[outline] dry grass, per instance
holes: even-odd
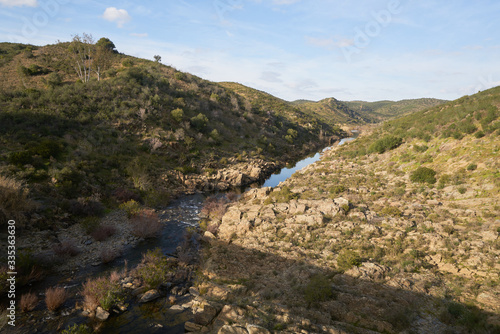
[[[22,294],[20,301],[20,309],[24,312],[28,312],[33,310],[37,305],[39,300],[36,294],[32,293]]]
[[[111,262],[121,255],[121,252],[118,250],[107,248],[103,248],[100,253],[100,257],[102,262],[105,264]]]
[[[157,237],[162,230],[163,226],[157,214],[153,210],[147,209],[142,209],[139,213],[131,218],[132,230],[133,234],[139,237],[146,238],[150,238]]]
[[[115,226],[108,225],[104,225],[98,227],[93,231],[89,234],[97,241],[103,241],[116,234],[117,230]]]
[[[66,300],[68,296],[67,292],[64,288],[58,287],[54,288],[48,288],[45,292],[45,302],[47,307],[50,311],[54,311],[58,309]]]
[[[77,255],[82,251],[76,246],[74,241],[67,240],[65,241],[64,241],[59,244],[53,246],[53,250],[56,255],[63,257],[68,256],[73,257]]]
[[[0,175],[0,216],[4,215],[8,219],[12,219],[16,220],[16,223],[25,223],[25,217],[24,213],[28,212],[34,208],[33,203],[28,198],[28,191],[25,185],[21,182],[12,178],[3,176]]]
[[[202,210],[201,208],[201,213],[206,216],[212,219],[219,220],[221,220],[224,214],[226,213],[227,209],[227,201],[223,198],[218,198],[214,196],[211,196],[206,199],[204,203]]]

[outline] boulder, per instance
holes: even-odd
[[[192,310],[195,323],[205,326],[210,324],[214,319],[222,308],[222,305],[199,298],[193,301]]]
[[[154,300],[160,297],[160,294],[158,290],[154,289],[153,289],[144,293],[141,297],[139,301],[141,303],[146,303]]]
[[[252,324],[248,324],[246,327],[247,330],[249,334],[270,334],[271,332],[265,328],[257,325]]]
[[[225,326],[221,327],[217,333],[220,334],[247,334],[249,333],[246,328],[236,325],[231,326],[229,325],[223,325]]]
[[[96,315],[95,315],[97,319],[101,321],[106,321],[109,317],[110,315],[111,314],[99,306],[96,310]]]

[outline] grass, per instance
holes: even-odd
[[[21,297],[19,306],[22,312],[29,312],[33,310],[37,305],[39,300],[37,295],[33,293],[22,294]]]
[[[73,257],[79,254],[80,254],[81,250],[76,246],[74,241],[70,240],[65,240],[60,243],[53,246],[52,248],[55,254],[61,257]]]
[[[116,234],[117,230],[118,229],[114,226],[110,225],[102,225],[104,226],[100,226],[93,230],[90,234],[96,241],[103,241],[107,239]]]
[[[64,303],[68,297],[68,293],[67,292],[64,288],[60,287],[56,287],[52,288],[48,288],[45,292],[45,301],[47,308],[51,311],[55,311],[64,304]]]
[[[139,213],[133,216],[130,220],[132,227],[132,233],[136,236],[142,238],[151,238],[158,237],[163,227],[163,225],[160,220],[157,214],[153,210],[149,209],[142,209]]]

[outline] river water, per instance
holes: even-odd
[[[139,263],[145,251],[159,247],[166,255],[173,255],[183,240],[186,228],[192,226],[198,226],[200,213],[205,197],[202,193],[183,197],[174,201],[162,211],[160,217],[165,226],[159,238],[145,241],[133,248],[126,251],[123,257],[110,264],[85,269],[76,274],[73,279],[66,281],[65,285],[71,287],[70,291],[74,296],[81,287],[81,285],[88,277],[101,276],[114,270],[122,270],[126,259],[130,269]],[[100,333],[124,333],[128,334],[151,333],[184,333],[184,323],[192,318],[191,310],[172,310],[166,298],[161,298],[155,301],[145,304],[132,303],[126,312],[120,315],[112,316],[100,327]],[[273,175],[263,183],[262,187],[274,187],[287,179],[295,172],[319,160],[322,153],[331,148],[329,147],[296,163],[293,167],[283,169],[278,173]],[[58,322],[58,327],[63,323],[62,329],[76,323],[85,323],[87,318],[73,314],[61,318]],[[44,319],[50,321],[44,321],[37,329],[37,333],[54,333],[54,323],[48,319]],[[342,139],[337,145],[341,145],[358,137],[358,131],[353,131],[353,137]],[[188,301],[189,297],[178,297],[178,303]],[[73,297],[66,304],[75,302],[77,298]],[[34,331],[19,331],[23,333],[31,333]],[[35,318],[41,313],[34,314]]]
[[[320,160],[322,153],[330,149],[332,147],[328,147],[312,156],[306,158],[298,162],[293,166],[289,168],[285,168],[281,169],[278,173],[274,174],[264,182],[263,187],[275,187],[293,175],[297,171],[319,160]],[[353,130],[353,137],[345,138],[341,139],[338,144],[339,146],[345,143],[356,139],[360,132]]]

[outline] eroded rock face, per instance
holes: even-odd
[[[215,319],[217,315],[222,309],[222,305],[214,302],[210,302],[204,299],[197,297],[193,302],[191,306],[194,318],[194,323],[204,326],[208,325]]]

